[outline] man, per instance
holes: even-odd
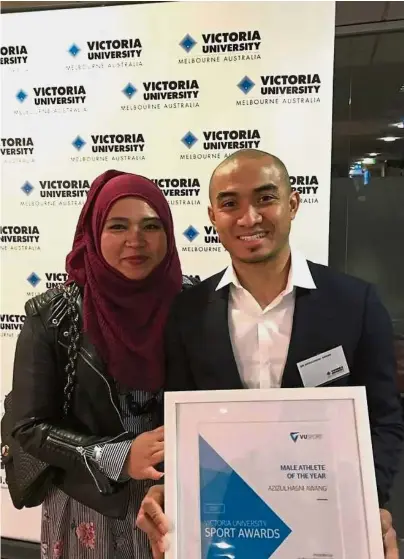
[[[403,435],[402,414],[396,385],[392,327],[389,317],[372,287],[364,281],[334,272],[328,268],[306,261],[302,255],[290,248],[289,237],[291,226],[299,207],[299,194],[292,191],[287,170],[278,158],[258,150],[242,150],[230,156],[217,167],[211,178],[209,216],[231,258],[231,266],[179,296],[173,306],[167,330],[167,352],[168,358],[166,390],[205,390],[257,388],[366,385],[380,508],[385,507],[398,465]],[[138,525],[148,533],[154,543],[154,556],[159,557],[162,549],[161,532],[166,529],[166,520],[162,514],[162,488],[152,488],[139,514]],[[327,351],[332,352],[341,371],[330,379],[325,368],[321,376],[299,368],[298,363]],[[387,557],[393,559],[398,557],[389,514],[381,509],[381,514]]]

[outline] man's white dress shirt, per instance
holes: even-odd
[[[315,289],[316,287],[306,260],[300,252],[291,249],[291,266],[286,287],[264,310],[248,291],[242,287],[232,265],[227,268],[216,289],[219,290],[230,284],[228,314],[229,331],[235,359],[241,379],[246,388],[280,388],[292,330],[296,287]]]

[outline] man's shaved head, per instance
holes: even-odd
[[[223,246],[228,250],[233,262],[258,263],[274,258],[283,251],[287,250],[291,223],[295,216],[299,206],[299,193],[292,191],[288,173],[284,163],[277,157],[263,151],[251,149],[246,149],[235,152],[217,166],[212,175],[209,186],[210,206],[208,210],[211,223],[215,226]]]
[[[209,196],[212,203],[212,197],[213,185],[215,177],[223,173],[227,172],[229,168],[236,166],[246,160],[255,161],[263,166],[274,167],[279,171],[280,177],[282,182],[290,193],[291,188],[289,174],[283,161],[276,156],[261,150],[253,149],[243,149],[235,152],[228,157],[216,167],[211,176],[209,186]]]

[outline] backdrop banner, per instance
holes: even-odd
[[[15,342],[24,322],[24,305],[27,299],[65,281],[65,256],[70,249],[77,219],[92,180],[109,168],[142,174],[154,180],[171,205],[183,272],[204,278],[223,269],[229,260],[207,215],[209,177],[214,169],[224,158],[239,148],[258,148],[277,155],[285,162],[302,202],[292,233],[292,242],[313,260],[327,265],[328,251],[335,2],[179,2],[33,12],[2,15],[1,77],[2,86],[1,161],[2,165],[1,256],[1,350],[2,398],[11,388]],[[40,510],[18,512],[11,507],[7,492],[3,491],[2,536],[39,540]]]

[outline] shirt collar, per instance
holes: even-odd
[[[300,251],[292,248],[291,251],[291,266],[286,287],[283,294],[286,295],[292,292],[295,286],[307,289],[317,289],[311,273],[306,259]],[[232,285],[237,288],[242,288],[233,266],[231,263],[225,271],[216,288],[217,291],[228,285]]]

